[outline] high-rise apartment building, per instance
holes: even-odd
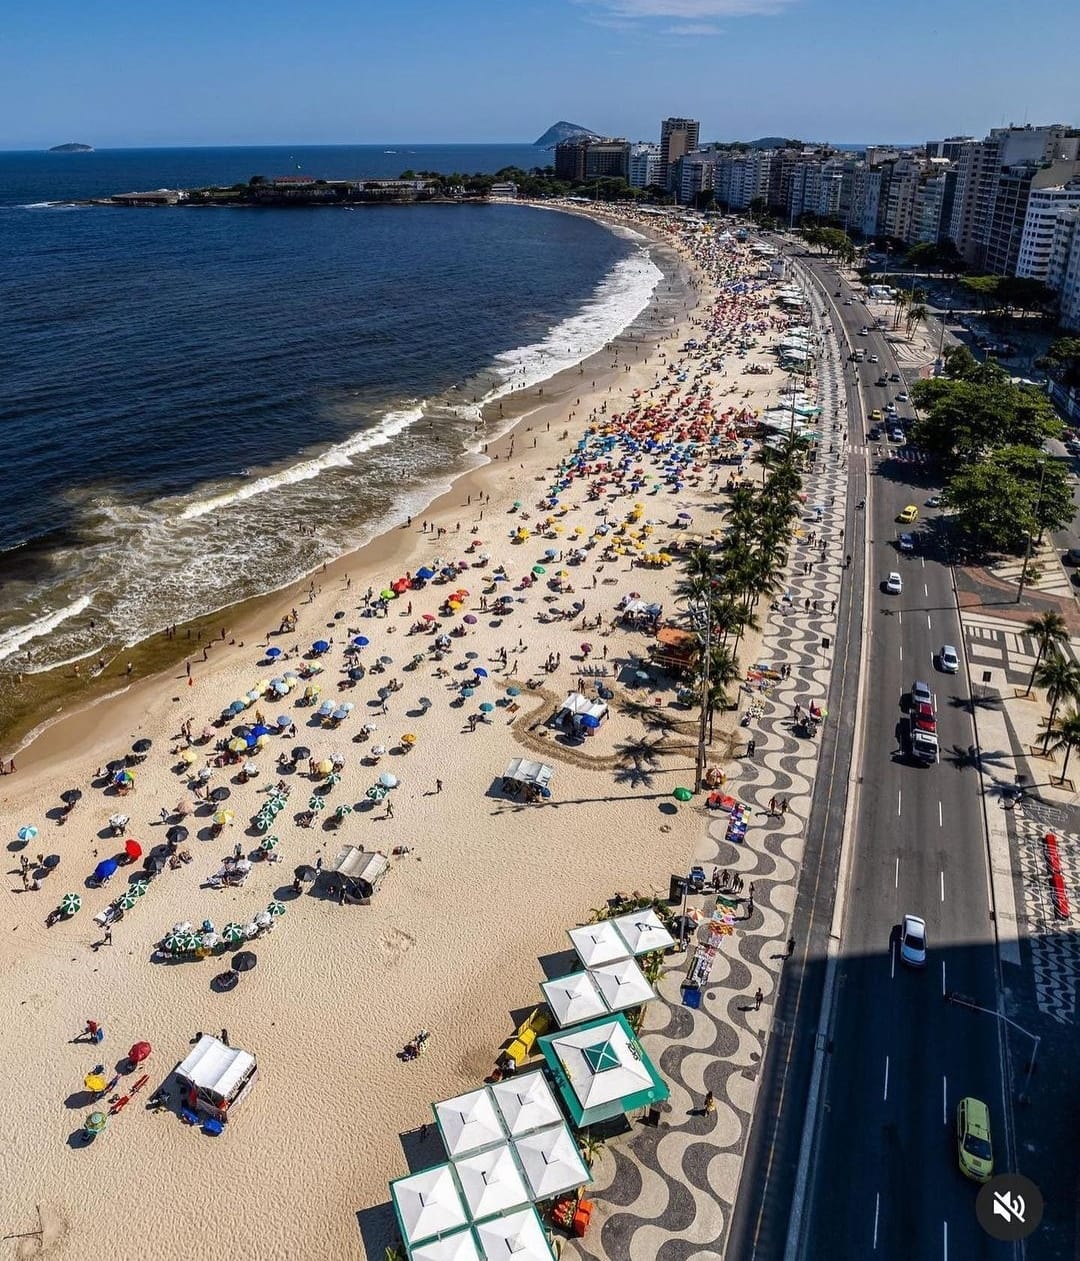
[[[1055,225],[1046,277],[1046,282],[1058,295],[1060,305],[1059,322],[1064,329],[1080,331],[1080,207],[1059,209],[1055,219]]]
[[[555,151],[555,172],[557,178],[578,183],[610,177],[628,180],[631,146],[627,141],[620,139],[604,139],[580,138],[557,144]]]
[[[1080,178],[1067,183],[1046,184],[1037,177],[1033,181],[1028,198],[1016,265],[1016,275],[1048,281],[1058,219],[1062,212],[1080,206]]]
[[[675,164],[679,158],[698,149],[700,125],[699,121],[685,118],[666,118],[661,124],[658,182],[663,188],[673,191],[675,172]]]
[[[659,183],[660,149],[659,144],[642,143],[632,145],[629,162],[629,182],[633,187],[646,188]]]
[[[679,205],[692,205],[700,193],[714,189],[714,178],[716,158],[714,152],[698,150],[678,158],[675,169],[674,188]]]

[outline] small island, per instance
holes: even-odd
[[[46,151],[50,153],[90,153],[94,152],[93,146],[76,142],[69,142],[52,147]]]

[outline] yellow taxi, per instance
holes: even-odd
[[[993,1172],[993,1159],[988,1109],[985,1103],[972,1097],[965,1097],[960,1101],[957,1111],[957,1139],[959,1168],[964,1175],[980,1183],[988,1181]]]
[[[906,505],[899,514],[897,520],[903,524],[910,524],[914,522],[918,519],[919,513],[917,506],[913,505]]]
[[[881,409],[875,409],[871,412],[870,417],[871,421],[880,422],[883,420],[883,414]]]

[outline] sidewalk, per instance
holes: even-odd
[[[802,541],[792,548],[790,568],[791,612],[771,614],[763,641],[762,658],[775,668],[789,663],[792,675],[763,694],[764,715],[744,733],[758,744],[753,762],[744,760],[730,774],[726,790],[755,809],[745,842],[736,846],[724,839],[728,815],[703,816],[702,834],[691,862],[738,872],[745,881],[741,898],[728,899],[718,909],[731,920],[728,950],[718,953],[698,1010],[682,1005],[681,983],[693,952],[672,957],[657,987],[661,1000],[648,1006],[642,1041],[672,1091],[666,1113],[656,1129],[631,1121],[631,1135],[613,1141],[596,1163],[590,1197],[596,1203],[588,1240],[567,1242],[562,1255],[588,1261],[623,1261],[656,1257],[664,1241],[677,1237],[686,1255],[723,1256],[771,1023],[771,1009],[789,933],[818,759],[818,741],[797,739],[790,730],[793,703],[825,702],[831,674],[831,657],[821,649],[823,635],[835,642],[834,602],[839,600],[844,547],[839,535],[845,519],[848,459],[829,453],[827,436],[815,468],[804,478],[809,504],[826,504],[823,522],[803,525],[804,530],[815,529],[828,545],[825,557]],[[843,369],[834,354],[823,357],[818,381],[827,435],[830,417],[840,416],[834,439],[838,453],[846,422],[837,405],[843,390]],[[717,907],[716,894],[692,896],[689,904],[708,918]],[[790,800],[787,816],[769,816],[768,805],[773,796]],[[711,1089],[716,1110],[706,1116],[701,1101]],[[748,896],[753,881],[755,907],[750,915]],[[756,1010],[754,993],[763,991],[762,1009]],[[809,560],[815,561],[811,574],[803,574]]]

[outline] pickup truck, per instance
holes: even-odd
[[[920,762],[930,765],[937,763],[939,759],[939,748],[937,735],[924,729],[913,716],[909,721],[910,750],[913,757]]]

